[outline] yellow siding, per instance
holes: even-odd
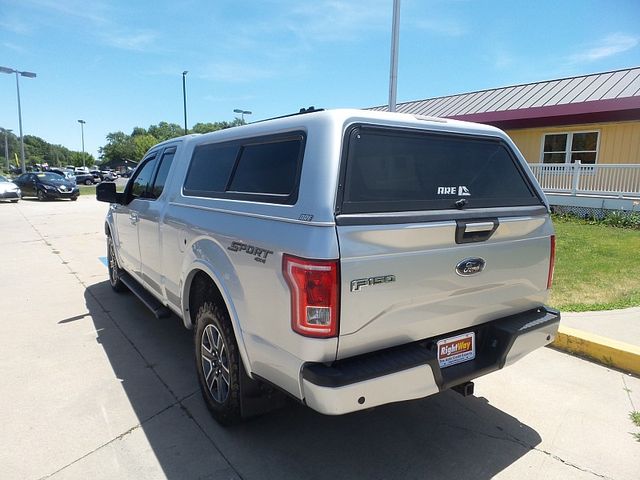
[[[541,163],[542,138],[545,133],[585,131],[600,131],[597,163],[604,164],[640,164],[640,121],[600,123],[564,126],[507,130],[507,134],[511,137],[529,163]]]

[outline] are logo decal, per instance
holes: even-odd
[[[437,187],[437,195],[447,195],[468,196],[472,196],[467,186],[461,185],[459,186],[441,186]]]

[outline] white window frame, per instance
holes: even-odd
[[[565,151],[565,159],[564,166],[569,165],[570,167],[572,153],[591,153],[592,151],[572,151],[573,143],[573,135],[583,133],[597,133],[596,151],[595,149],[596,156],[594,164],[582,164],[585,165],[598,165],[599,151],[601,136],[601,131],[598,129],[591,129],[589,130],[571,131],[549,132],[544,132],[541,138],[540,155],[540,164],[551,165],[563,165],[562,163],[557,164],[551,163],[544,163],[544,157],[545,153],[561,153],[559,152],[545,152],[544,149],[545,139],[547,135],[567,135],[567,147]]]

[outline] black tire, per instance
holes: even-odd
[[[198,379],[202,394],[207,407],[215,419],[222,425],[228,426],[239,423],[242,419],[241,412],[241,398],[240,381],[241,367],[237,344],[227,311],[215,303],[207,301],[199,309],[196,316],[195,343],[195,356]]]
[[[111,286],[113,290],[120,293],[126,291],[127,289],[126,285],[122,282],[121,277],[123,273],[122,269],[119,267],[113,244],[113,241],[110,235],[107,238],[107,263],[109,274],[109,281]]]
[[[85,185],[92,185],[94,182],[92,180],[88,179],[84,181]]]
[[[43,191],[41,190],[37,190],[37,199],[40,201],[46,201],[46,197]]]
[[[70,200],[72,201],[76,201],[78,197],[71,197]]]
[[[17,203],[18,201],[18,199],[12,199],[11,202],[13,203]]]

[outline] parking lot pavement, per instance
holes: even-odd
[[[464,398],[450,392],[412,402],[391,405],[340,417],[325,417],[293,402],[287,407],[230,429],[220,428],[209,416],[196,385],[191,335],[175,319],[158,321],[131,295],[116,295],[109,287],[105,265],[98,258],[105,255],[103,220],[107,207],[86,196],[75,202],[22,201],[17,204],[0,204],[0,375],[0,479],[201,478],[222,479],[379,478],[516,478],[637,479],[640,468],[640,445],[631,434],[639,431],[627,417],[631,410],[640,410],[640,379],[549,349],[540,349],[513,366],[476,381],[476,396]]]

